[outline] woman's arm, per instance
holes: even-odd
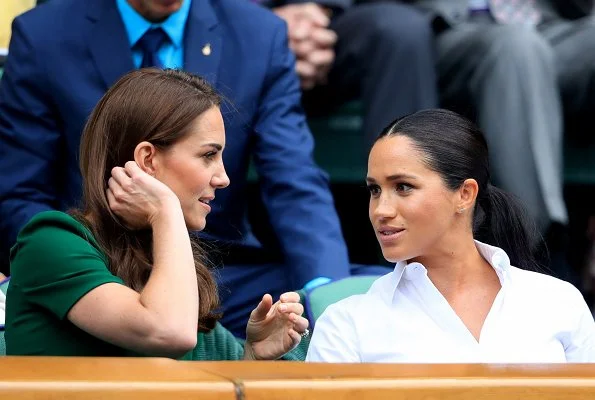
[[[140,227],[148,223],[153,232],[153,254],[154,262],[150,278],[140,294],[120,284],[108,283],[97,287],[86,294],[72,307],[67,316],[72,323],[92,335],[121,347],[142,353],[158,356],[180,357],[196,346],[198,321],[198,305],[199,299],[194,261],[189,237],[179,201],[169,188],[144,172],[134,162],[128,162],[125,168],[114,169],[108,192],[111,209],[132,227]]]

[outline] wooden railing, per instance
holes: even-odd
[[[521,399],[526,400],[564,400],[595,399],[595,365],[464,365],[354,364],[350,365],[277,362],[184,362],[155,358],[105,358],[1,357],[0,362],[0,396],[11,399],[140,399],[144,400],[185,399],[311,399],[338,400],[342,399],[477,400]]]

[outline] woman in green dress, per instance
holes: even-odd
[[[140,69],[125,75],[100,100],[86,124],[81,141],[80,162],[83,181],[82,207],[67,213],[48,211],[39,213],[21,231],[11,253],[11,281],[7,295],[6,334],[7,354],[20,355],[116,356],[162,356],[181,359],[276,359],[296,347],[307,333],[308,321],[302,317],[303,309],[297,293],[284,293],[276,303],[267,293],[252,313],[246,329],[247,340],[242,348],[217,322],[220,317],[217,287],[199,243],[189,232],[203,230],[215,193],[230,184],[221,159],[225,144],[224,124],[220,110],[221,98],[203,79],[181,71],[172,70]]]

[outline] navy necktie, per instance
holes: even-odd
[[[162,28],[152,28],[147,31],[138,41],[134,46],[142,51],[143,56],[140,68],[151,67],[163,68],[163,65],[158,57],[158,52],[161,46],[167,42],[169,38]]]

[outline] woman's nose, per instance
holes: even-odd
[[[396,202],[391,199],[390,197],[386,196],[381,196],[377,201],[373,208],[371,215],[376,219],[384,219],[393,217],[397,215],[397,206]]]
[[[227,187],[230,183],[230,180],[226,172],[224,167],[222,165],[220,172],[214,175],[212,179],[212,185],[217,188],[220,189]]]

